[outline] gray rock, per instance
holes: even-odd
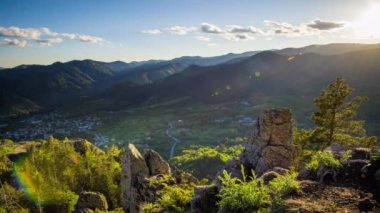
[[[260,175],[267,171],[277,167],[288,169],[293,166],[294,166],[296,154],[296,149],[293,144],[292,135],[292,118],[291,111],[286,108],[275,108],[266,110],[260,115],[257,121],[253,139],[247,143],[246,147],[241,156],[241,160],[245,167],[254,169],[257,175]]]
[[[266,172],[258,178],[261,179],[264,181],[264,184],[267,184],[272,180],[280,176],[280,174],[274,171],[268,171]]]
[[[103,194],[95,192],[84,192],[80,193],[78,201],[75,207],[75,212],[81,213],[84,212],[88,211],[89,209],[94,210],[99,210],[106,211],[108,208],[107,200]]]
[[[370,164],[368,161],[364,160],[346,160],[348,161],[344,162],[342,168],[339,169],[339,176],[344,180],[362,180],[366,178],[367,176],[367,172],[366,174],[367,169],[366,169]]]
[[[149,149],[146,149],[144,155],[145,160],[149,170],[149,174],[151,175],[166,174],[170,174],[171,172],[170,166],[169,165],[158,153],[153,150]]]
[[[122,169],[121,186],[123,198],[123,207],[124,211],[132,213],[139,212],[138,208],[139,204],[143,199],[140,192],[142,185],[141,181],[145,178],[149,176],[149,170],[146,164],[145,160],[141,154],[133,144],[129,144],[128,147],[124,153],[122,153],[121,158]]]
[[[281,175],[284,175],[290,173],[290,170],[289,169],[285,169],[280,167],[275,167],[272,169],[275,173],[276,172]]]

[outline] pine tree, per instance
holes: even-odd
[[[374,138],[370,138],[366,137],[366,132],[364,128],[365,121],[361,120],[355,120],[358,109],[362,103],[368,101],[368,98],[363,96],[357,96],[350,99],[349,97],[353,91],[353,89],[347,85],[342,78],[337,78],[335,82],[331,83],[326,89],[321,92],[320,96],[314,99],[314,102],[319,111],[312,114],[312,119],[317,126],[314,132],[313,141],[316,142],[319,148],[324,149],[332,144],[357,145],[365,145],[362,143],[373,143]]]

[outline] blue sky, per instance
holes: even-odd
[[[125,61],[156,59],[168,59],[185,55],[194,55],[209,56],[235,52],[291,47],[338,42],[380,43],[380,31],[375,26],[380,18],[380,0],[335,0],[304,1],[298,0],[290,1],[218,0],[139,0],[133,1],[97,0],[0,0],[0,67],[10,67],[22,64],[48,64],[58,61],[66,61],[76,59],[90,59],[106,61],[120,60]]]

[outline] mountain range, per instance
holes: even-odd
[[[48,65],[22,65],[12,68],[0,70],[0,106],[1,116],[12,116],[51,109],[92,99],[100,98],[118,102],[126,102],[123,106],[139,104],[151,100],[161,101],[173,98],[188,97],[196,101],[211,103],[237,100],[253,96],[296,95],[315,95],[338,76],[342,76],[355,88],[358,94],[363,94],[373,97],[379,97],[380,63],[380,44],[329,44],[327,45],[313,45],[300,48],[288,48],[279,50],[261,51],[254,51],[237,54],[230,53],[225,55],[212,57],[186,56],[169,60],[154,60],[126,63],[121,61],[107,62],[88,60],[79,61],[77,60],[64,63],[58,62]]]

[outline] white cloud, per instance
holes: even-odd
[[[207,23],[202,23],[201,26],[201,32],[207,33],[218,34],[222,34],[225,32],[222,29],[215,25]]]
[[[26,47],[28,44],[26,40],[12,39],[6,38],[2,41],[0,41],[0,45],[5,46],[11,46]]]
[[[230,33],[237,34],[245,33],[250,34],[258,35],[262,35],[265,33],[260,29],[256,28],[252,26],[243,27],[238,25],[228,25],[226,26],[227,30],[226,31]]]
[[[308,28],[305,24],[302,24],[298,26],[295,26],[291,24],[284,22],[279,22],[267,20],[265,20],[264,23],[266,25],[270,28],[268,32],[269,35],[281,35],[296,36],[312,34],[313,32],[313,30]]]
[[[20,28],[12,26],[10,27],[0,27],[0,36],[3,37],[23,38],[28,39],[39,39],[41,35],[41,33],[39,29],[29,28]]]
[[[163,32],[159,29],[152,29],[148,30],[143,30],[142,33],[146,34],[157,35],[162,33]]]
[[[249,40],[253,40],[256,38],[247,33],[225,33],[224,35],[223,33],[223,37],[228,40],[232,41]]]
[[[57,37],[66,38],[64,39],[78,40],[83,42],[94,43],[100,43],[104,41],[104,39],[99,37],[87,35],[81,34],[63,33],[62,34],[58,34]]]
[[[64,39],[72,39],[84,42],[93,43],[100,43],[104,41],[104,39],[99,37],[88,35],[83,34],[63,33],[52,32],[49,28],[44,27],[38,28],[21,28],[12,26],[10,27],[0,27],[0,36],[5,38],[1,44],[4,45],[10,45],[23,47],[27,46],[27,40],[33,40],[34,41],[40,44],[40,46],[51,46],[55,44],[61,43]],[[22,38],[26,40],[19,40],[16,38]]]
[[[185,35],[189,33],[189,32],[193,32],[198,30],[197,29],[196,27],[192,27],[178,26],[175,26],[171,27],[166,29],[166,30],[173,34],[181,35]]]
[[[59,34],[55,32],[51,32],[49,28],[43,27],[44,28],[40,28],[41,32],[49,36],[54,36],[52,37],[57,36],[59,35]]]
[[[208,42],[212,39],[211,38],[204,36],[196,36],[196,39],[203,42]]]
[[[225,30],[213,24],[207,23],[202,23],[201,30],[202,33],[216,34],[220,35],[224,38],[228,40],[234,41],[247,40],[251,40],[255,39],[254,35],[264,35],[264,32],[261,30],[252,26],[244,27],[237,25],[229,25],[225,26]]]
[[[347,23],[343,22],[324,21],[318,20],[314,20],[310,22],[306,23],[302,23],[297,26],[284,22],[279,22],[267,20],[264,21],[265,25],[269,26],[270,28],[268,32],[268,35],[284,35],[291,36],[314,35],[318,35],[322,32],[325,31],[329,31],[341,29],[345,27]]]
[[[83,42],[95,43],[99,43],[105,40],[103,38],[87,35],[80,35],[76,34],[75,39],[77,39]]]
[[[212,38],[200,35],[200,33],[218,36],[231,41],[252,40],[258,37],[269,37],[270,40],[275,35],[293,37],[291,36],[296,36],[319,35],[323,32],[328,31],[338,30],[343,28],[347,25],[346,22],[327,21],[315,20],[294,25],[286,22],[281,22],[269,20],[264,21],[265,28],[262,29],[252,26],[228,25],[221,27],[211,23],[203,22],[199,28],[183,26],[177,26],[161,29],[144,30],[143,33],[152,34],[154,35],[162,33],[165,31],[177,35],[184,35],[194,32],[200,36],[195,36],[196,39],[205,42],[207,42]]]
[[[47,46],[51,46],[55,44],[61,43],[64,40],[61,38],[53,38],[51,39],[43,39],[35,40],[38,44],[39,42],[39,45],[44,47]]]
[[[322,31],[327,30],[325,31],[332,30],[343,28],[346,26],[346,23],[342,22],[324,21],[319,20],[317,19],[308,24],[307,26],[311,28],[316,29],[317,29]]]

